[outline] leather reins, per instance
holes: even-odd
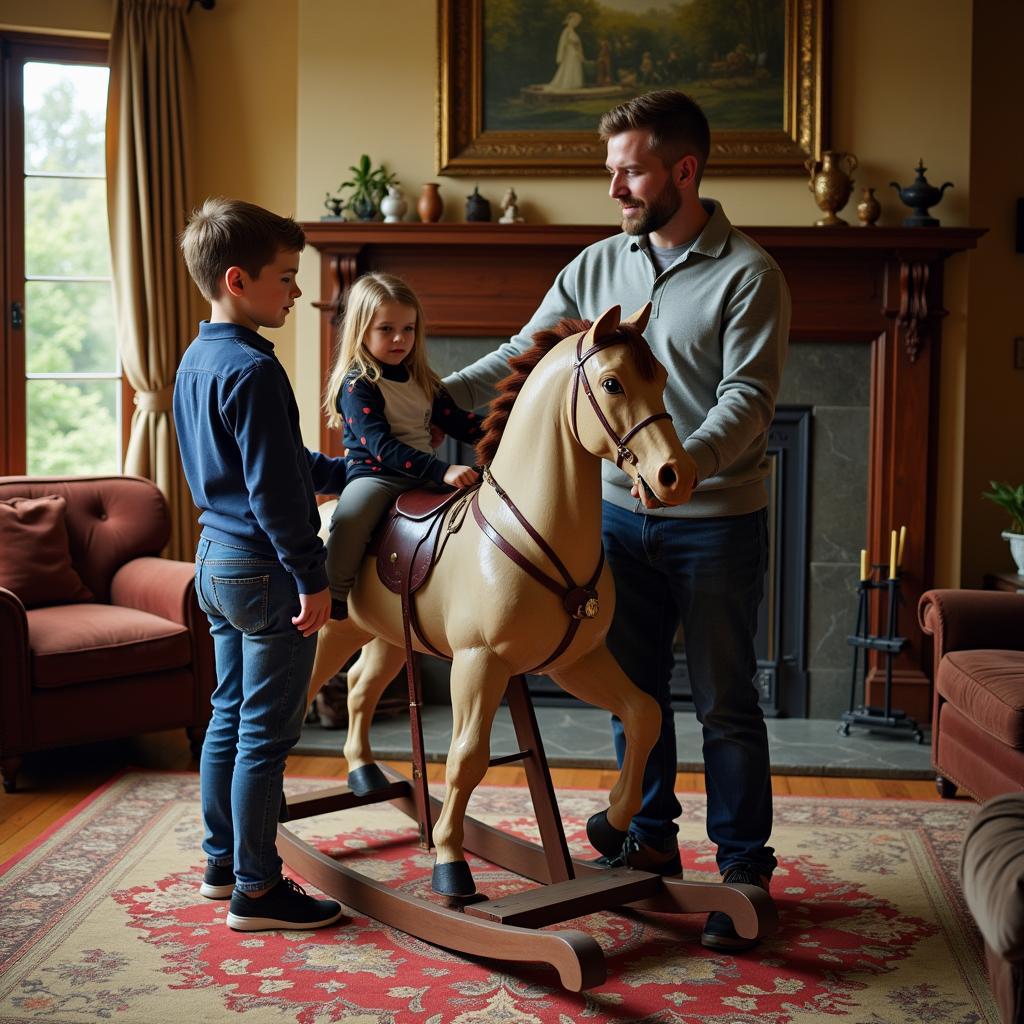
[[[558,580],[533,564],[499,533],[486,518],[479,504],[479,488],[473,494],[471,505],[474,518],[483,533],[512,561],[559,598],[570,617],[568,629],[555,650],[529,672],[536,672],[558,658],[570,645],[583,619],[594,618],[600,611],[596,586],[604,566],[605,557],[602,545],[596,570],[587,583],[581,586],[577,584],[557,554],[520,511],[507,493],[494,478],[486,466],[483,471],[483,479],[490,486],[552,563],[562,578]],[[647,426],[661,419],[673,419],[665,410],[647,417],[620,436],[608,421],[594,395],[586,373],[585,364],[590,357],[603,349],[620,342],[617,338],[604,343],[596,342],[584,352],[583,343],[586,335],[582,333],[577,343],[571,403],[571,427],[574,439],[580,444],[577,422],[578,393],[581,385],[599,422],[616,447],[618,469],[625,460],[635,466],[638,462],[637,456],[625,443]]]

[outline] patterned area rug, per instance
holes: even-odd
[[[753,952],[733,957],[709,952],[698,945],[702,918],[624,912],[599,914],[566,924],[592,933],[608,957],[609,981],[579,996],[560,989],[553,971],[458,957],[359,916],[324,931],[238,934],[225,926],[226,904],[197,896],[203,861],[196,775],[135,773],[122,776],[81,805],[32,848],[4,866],[0,882],[0,1022],[79,1024],[110,1020],[136,1024],[180,1024],[187,1021],[297,1022],[301,1024],[482,1024],[486,1022],[664,1022],[674,1024],[805,1024],[831,1017],[846,1024],[977,1024],[997,1021],[977,939],[955,880],[959,845],[973,808],[961,804],[778,798],[774,839],[781,864],[773,883],[782,929]],[[418,849],[409,818],[386,805],[300,821],[290,826],[326,852],[395,887],[418,892],[428,887],[432,859]],[[475,817],[536,839],[527,790],[480,787],[470,808]],[[703,828],[703,797],[685,796],[681,843],[686,873],[698,881],[718,878]],[[590,856],[582,823],[605,802],[602,794],[569,790],[558,795],[570,845],[580,856]],[[477,885],[492,897],[519,889],[523,882],[481,861],[472,861]],[[292,792],[319,786],[312,780],[289,780]]]

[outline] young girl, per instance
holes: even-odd
[[[348,295],[337,357],[327,388],[324,405],[329,427],[343,426],[347,460],[346,483],[332,518],[327,548],[327,569],[332,599],[332,618],[346,618],[348,595],[377,521],[399,494],[429,481],[461,488],[476,482],[477,472],[469,466],[448,464],[436,457],[430,443],[431,425],[460,440],[473,443],[482,436],[478,417],[457,407],[427,362],[422,311],[418,300],[406,283],[391,275],[369,272],[357,280]]]

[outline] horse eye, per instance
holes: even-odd
[[[618,381],[614,378],[609,377],[602,380],[601,385],[606,394],[622,394],[623,390]]]

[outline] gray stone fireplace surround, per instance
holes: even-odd
[[[864,547],[867,530],[867,483],[869,423],[870,347],[860,343],[791,343],[778,403],[779,407],[800,406],[811,408],[807,563],[805,567],[806,603],[803,658],[807,674],[807,715],[812,718],[835,718],[848,706],[851,654],[845,638],[853,630],[860,548]],[[430,362],[441,375],[461,367],[496,347],[494,339],[433,338],[429,340]],[[429,703],[436,686],[446,688],[447,664],[428,658],[424,668],[425,695]],[[883,553],[871,552],[872,559],[878,561]]]

